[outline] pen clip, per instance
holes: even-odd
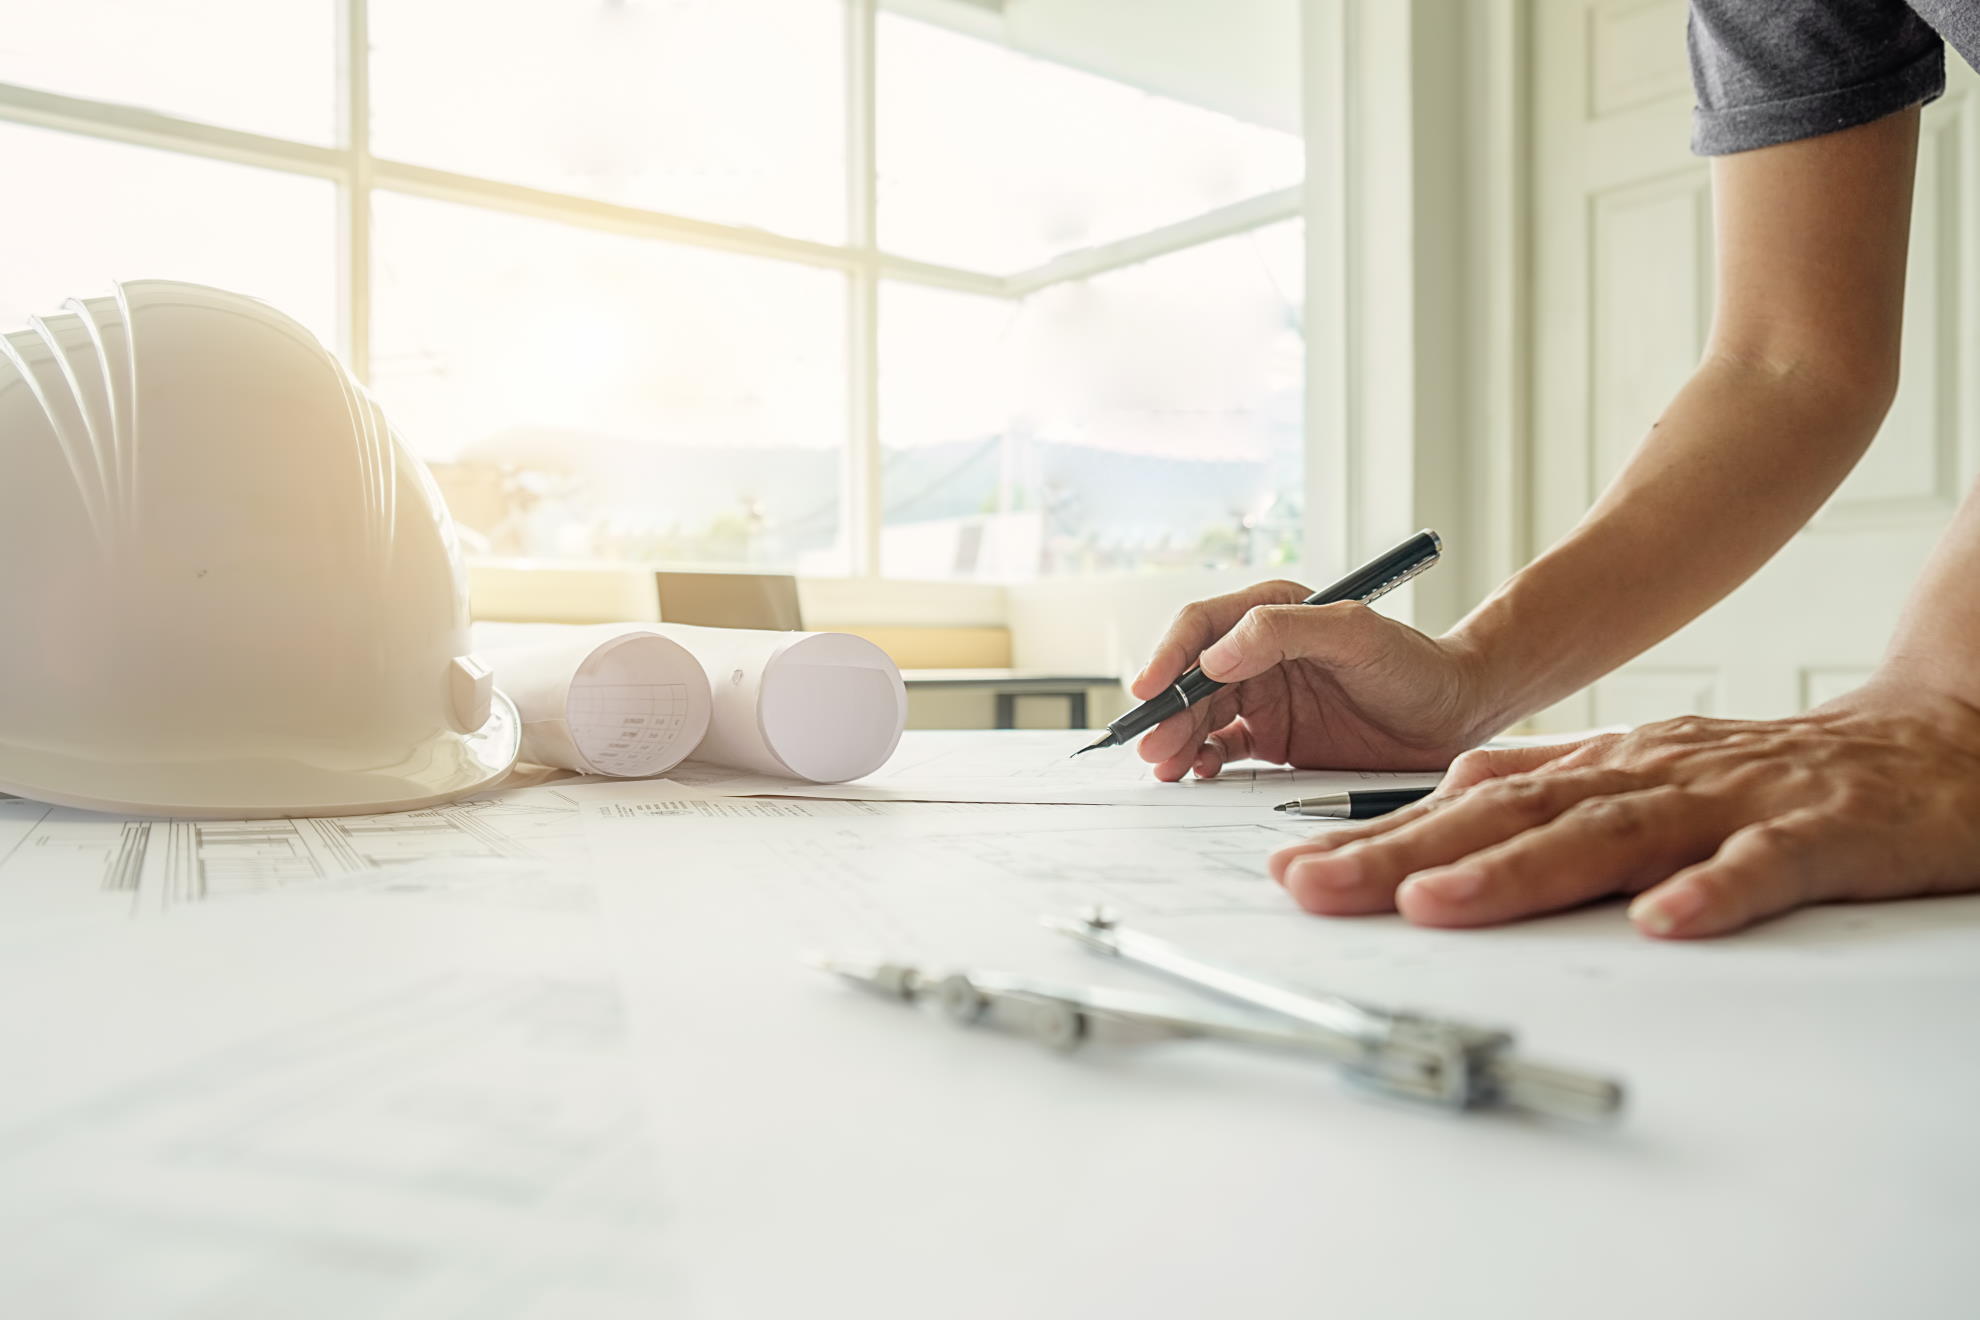
[[[1434,554],[1417,562],[1396,575],[1373,587],[1355,599],[1364,604],[1371,603],[1422,573],[1440,560],[1441,554]]]

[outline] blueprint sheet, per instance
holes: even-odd
[[[659,1208],[620,987],[601,945],[576,796],[584,782],[567,780],[389,816],[236,822],[125,819],[0,798],[0,1185],[0,1315],[115,1320],[129,1316],[403,1317],[408,1320],[561,1316],[649,1316],[666,1308],[666,1283],[647,1266]]]
[[[645,1074],[670,1226],[661,1243],[682,1320],[804,1314],[883,1317],[1314,1316],[1612,1317],[1921,1314],[1958,1310],[1980,1285],[1967,1245],[1980,1220],[1969,1098],[1980,1093],[1980,1054],[1961,1049],[1979,995],[1980,897],[1802,912],[1738,939],[1677,946],[1636,936],[1617,902],[1497,931],[1422,931],[1391,917],[1327,921],[1298,912],[1263,874],[1264,852],[1304,828],[1248,814],[1070,806],[1008,814],[741,822],[590,815],[602,897]],[[978,967],[1183,997],[1187,991],[1079,949],[1035,921],[1093,901],[1207,956],[1323,990],[1515,1028],[1530,1056],[1621,1076],[1633,1098],[1620,1124],[1589,1130],[1491,1114],[1457,1117],[1363,1096],[1311,1063],[1194,1041],[1059,1054],[848,988],[802,964],[804,951],[898,957],[939,968]],[[1683,1267],[1644,1269],[1645,1244]]]
[[[386,815],[242,821],[198,821],[132,818],[52,806],[17,798],[0,798],[0,946],[43,925],[117,921],[194,905],[298,887],[365,889],[390,892],[459,890],[461,894],[513,902],[556,905],[588,901],[578,873],[559,862],[583,853],[577,794],[588,780],[565,780],[553,784],[489,792],[456,803]]]
[[[844,799],[1202,807],[1254,806],[1268,809],[1287,800],[1355,789],[1436,785],[1441,773],[1307,770],[1242,763],[1213,778],[1160,783],[1131,746],[1071,755],[1091,739],[1077,731],[908,731],[885,766],[870,776],[840,784],[803,784],[689,761],[669,774],[676,782],[732,794],[795,795]]]
[[[115,1320],[128,1316],[394,1317],[398,1320],[584,1320],[681,1314],[654,1248],[667,1216],[649,1149],[644,1091],[613,954],[600,929],[585,820],[637,820],[672,835],[716,819],[768,833],[824,819],[858,825],[916,814],[966,820],[1034,809],[994,805],[727,799],[665,783],[563,780],[387,816],[239,822],[124,819],[0,797],[0,1218],[0,1315]],[[639,874],[668,873],[667,846]]]

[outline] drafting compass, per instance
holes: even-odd
[[[1088,948],[1173,978],[1228,1004],[1201,1008],[1153,995],[1096,986],[1069,986],[991,971],[932,972],[898,962],[812,958],[813,964],[863,989],[911,1003],[932,1002],[957,1023],[1002,1027],[1063,1050],[1086,1043],[1135,1044],[1172,1039],[1211,1039],[1315,1057],[1342,1068],[1350,1078],[1380,1092],[1457,1110],[1507,1107],[1555,1117],[1601,1120],[1618,1112],[1624,1091],[1617,1081],[1517,1057],[1511,1033],[1440,1017],[1388,1010],[1270,982],[1204,961],[1163,940],[1123,928],[1105,910],[1090,910],[1075,919],[1047,917],[1045,923]]]

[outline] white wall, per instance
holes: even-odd
[[[1520,273],[1523,4],[1518,0],[1306,0],[1303,42],[1307,96],[1309,281],[1308,370],[1309,508],[1327,512],[1309,521],[1310,576],[1324,579],[1426,525],[1445,535],[1446,561],[1383,608],[1432,631],[1455,620],[1514,566],[1524,353],[1518,334],[1526,291]]]
[[[1300,119],[1299,0],[883,0],[884,8],[998,41],[1031,54],[1268,127],[1297,132]]]

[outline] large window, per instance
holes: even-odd
[[[1020,580],[1049,574],[1284,563],[1300,553],[1302,239],[1294,0],[1175,6],[1110,0],[66,0],[26,8],[0,29],[0,170],[11,199],[0,222],[0,319],[8,327],[122,277],[179,277],[239,289],[282,305],[340,350],[431,464],[475,554],[505,559],[767,566],[809,573]]]

